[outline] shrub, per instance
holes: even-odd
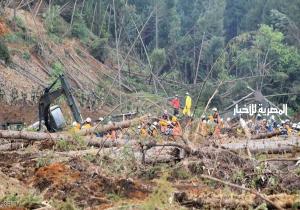
[[[51,202],[51,204],[55,209],[60,210],[74,210],[78,209],[74,201],[74,200],[67,198],[66,201],[62,202],[63,201],[58,201],[56,200]]]
[[[13,194],[9,194],[0,200],[3,203],[7,203],[15,206],[27,208],[25,209],[35,209],[40,207],[41,206],[42,198],[33,194],[23,195]]]
[[[74,149],[74,145],[70,142],[63,139],[62,139],[58,141],[57,141],[56,145],[56,149],[59,151],[69,151]]]
[[[89,31],[82,16],[81,15],[76,13],[74,16],[74,19],[72,27],[72,35],[78,38],[84,42],[86,42],[88,41]]]
[[[24,51],[26,52],[23,52],[22,56],[24,60],[30,60],[31,56],[29,52],[28,51]]]
[[[10,62],[10,55],[7,47],[5,43],[3,42],[5,41],[0,40],[0,60],[3,60],[6,64]]]
[[[58,61],[54,61],[56,62],[52,63],[51,68],[52,66],[51,79],[53,82],[56,78],[57,79],[58,76],[64,73],[64,67],[62,63]]]
[[[109,51],[108,50],[108,39],[106,38],[98,38],[94,40],[91,46],[91,54],[98,60],[102,62],[103,62],[107,59]]]
[[[60,16],[60,6],[54,5],[55,6],[51,6],[44,15],[45,19],[45,25],[48,32],[51,33],[59,35],[65,33],[66,29],[66,24],[64,24],[63,20]]]

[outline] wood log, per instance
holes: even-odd
[[[252,139],[260,139],[269,138],[280,135],[280,131],[274,131],[276,132],[268,133],[259,134],[252,136]]]
[[[47,140],[60,140],[58,139],[72,140],[74,135],[73,136],[71,132],[50,133],[41,132],[23,131],[22,131],[0,130],[0,138],[7,139],[20,139],[36,141]],[[80,131],[75,133],[77,135],[84,136],[93,134],[97,132],[105,132],[110,130],[114,130],[126,128],[133,126],[148,118],[144,116],[145,117],[137,118],[132,120],[128,120],[121,122],[114,123],[107,125],[95,126],[89,129],[81,130]]]
[[[291,137],[288,139],[282,139],[278,140],[270,139],[250,140],[246,141],[241,141],[232,143],[222,144],[221,146],[226,149],[229,149],[235,151],[245,150],[247,147],[251,153],[263,153],[261,152],[270,153],[292,152],[295,148],[300,147],[300,138],[296,137]]]
[[[0,130],[0,138],[7,139],[13,139],[15,140],[20,139],[36,141],[47,140],[52,140],[65,139],[72,138],[70,134],[64,133],[46,133],[27,131],[18,131],[4,130]]]
[[[93,127],[89,129],[81,130],[75,134],[77,134],[83,136],[89,135],[94,133],[99,132],[99,133],[111,130],[115,130],[125,128],[131,127],[136,125],[140,123],[145,120],[147,120],[148,116],[148,115],[137,118],[131,120],[128,120],[120,122],[118,122],[106,125],[98,125]]]

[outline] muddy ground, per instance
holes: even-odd
[[[201,178],[203,174],[214,177],[252,189],[265,195],[271,200],[285,209],[300,209],[299,191],[300,187],[300,174],[299,167],[295,166],[295,161],[276,161],[264,162],[270,157],[291,158],[291,154],[269,155],[261,154],[252,159],[246,156],[210,146],[205,146],[195,155],[180,161],[144,165],[137,161],[131,153],[131,149],[125,148],[121,150],[112,149],[105,149],[106,153],[97,154],[98,149],[85,147],[80,151],[74,151],[74,147],[68,147],[65,142],[32,142],[25,147],[17,150],[0,152],[0,203],[8,203],[12,206],[28,209],[44,208],[49,209],[62,209],[66,206],[71,206],[75,209],[176,209],[184,208],[189,209],[195,208],[200,209],[247,209],[262,206],[273,209],[270,204],[256,196],[252,193],[226,186],[224,184]]]
[[[24,105],[20,102],[17,103],[12,105],[13,104],[1,103],[0,101],[0,125],[4,123],[17,123],[21,122],[27,124],[25,125],[29,125],[37,121],[38,121],[38,104],[29,103],[25,105]],[[90,117],[94,120],[96,121],[100,117],[106,116],[106,113],[108,113],[108,107],[104,107],[100,110],[93,109],[92,111],[91,109],[84,107],[80,107],[80,111],[81,111],[83,117]],[[60,104],[64,113],[64,115],[71,125],[72,121],[72,115],[68,106],[64,102]]]

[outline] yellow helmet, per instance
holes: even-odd
[[[172,122],[177,122],[177,117],[175,116],[172,117]]]

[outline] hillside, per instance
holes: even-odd
[[[46,210],[139,209],[143,210],[200,209],[253,209],[257,210],[278,209],[300,209],[300,14],[300,0],[163,0],[0,0],[0,210]],[[62,80],[65,96],[55,98],[62,93],[58,83],[53,83],[64,74],[71,88]],[[58,109],[50,109],[48,101],[53,105],[59,105],[63,113]],[[74,99],[82,114],[81,118]],[[47,94],[52,83],[51,94]]]
[[[43,22],[39,16],[33,17],[30,12],[23,10],[18,10],[17,15],[17,25],[15,30],[11,25],[14,11],[7,9],[1,23],[1,35],[4,39],[10,53],[10,64],[0,63],[0,78],[1,90],[3,95],[0,121],[23,121],[30,123],[37,119],[37,108],[36,104],[44,88],[49,85],[59,73],[64,73],[69,79],[75,95],[83,108],[83,112],[85,116],[102,115],[109,110],[107,103],[101,106],[108,90],[110,92],[109,98],[117,97],[120,93],[115,87],[111,87],[112,82],[117,73],[112,65],[108,66],[102,63],[93,57],[78,39],[65,37],[58,42],[49,37],[44,27]],[[13,109],[5,103],[14,105]]]

